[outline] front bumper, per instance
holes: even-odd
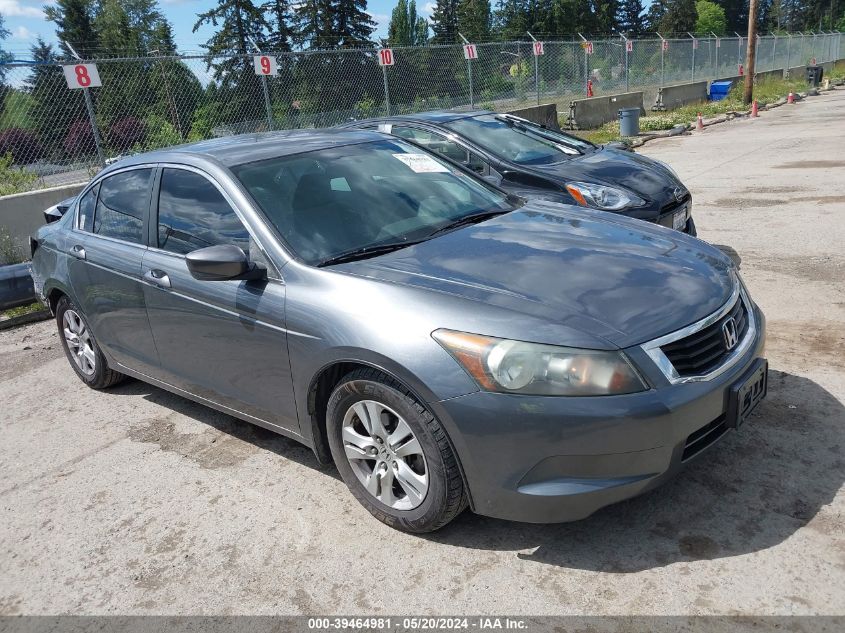
[[[654,388],[646,392],[620,396],[573,398],[534,397],[478,392],[439,402],[433,407],[447,426],[461,461],[470,494],[472,510],[482,515],[532,523],[568,522],[584,518],[604,506],[641,494],[671,478],[687,463],[730,432],[725,422],[730,388],[764,352],[765,320],[756,305],[753,309],[759,326],[749,350],[732,368],[712,380],[671,385],[659,371],[645,372]],[[640,366],[649,361],[631,353]]]

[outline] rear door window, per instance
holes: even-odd
[[[92,233],[138,244],[146,243],[143,230],[145,215],[149,207],[150,187],[153,170],[149,167],[119,173],[104,179],[100,184],[93,221]]]
[[[78,214],[78,228],[88,232],[93,232],[94,215],[97,201],[97,196],[100,185],[98,183],[86,192],[86,193],[80,200]]]

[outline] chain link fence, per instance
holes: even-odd
[[[503,110],[582,97],[590,90],[596,95],[643,90],[650,99],[660,86],[737,76],[745,59],[745,38],[704,38],[544,42],[543,55],[535,56],[532,41],[477,44],[477,58],[467,61],[462,45],[393,48],[393,66],[380,66],[378,50],[314,51],[265,55],[275,57],[274,74],[259,76],[252,56],[171,56],[86,60],[96,65],[102,86],[69,90],[61,63],[14,62],[0,67],[0,158],[14,182],[0,185],[22,190],[83,181],[112,160],[131,153],[232,134],[294,128],[327,127],[358,118],[449,108],[480,108]],[[845,40],[840,33],[817,35],[767,36],[758,39],[756,68],[763,71],[845,59]],[[8,155],[18,169],[8,169]]]

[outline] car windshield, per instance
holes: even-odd
[[[471,141],[494,154],[523,165],[556,163],[581,154],[594,148],[592,144],[568,135],[546,129],[523,120],[490,114],[464,118],[447,123],[446,127],[464,136]]]
[[[465,217],[507,212],[514,206],[505,194],[446,162],[403,141],[384,140],[336,147],[255,162],[234,167],[234,172],[293,251],[308,264],[317,265],[362,249],[372,252],[394,245],[398,247],[429,238]]]

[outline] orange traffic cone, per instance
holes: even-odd
[[[698,113],[697,118],[697,124],[696,126],[697,130],[703,130],[704,128],[703,121],[701,113]]]
[[[792,92],[789,92],[787,99],[787,103],[790,104],[794,104],[795,100],[794,95]]]
[[[755,99],[752,104],[751,117],[757,117],[759,116],[758,111],[758,103],[756,99]]]

